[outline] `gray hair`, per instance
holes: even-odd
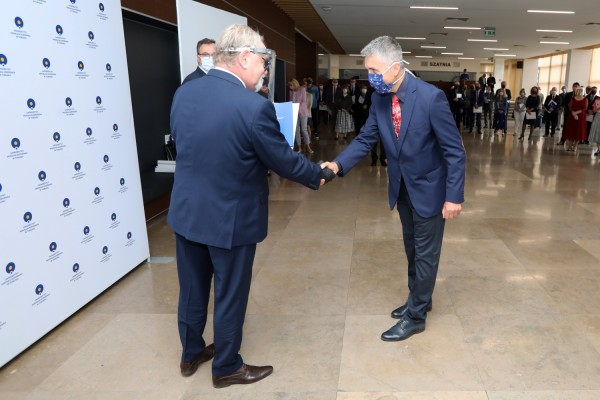
[[[403,59],[402,54],[402,48],[398,41],[389,36],[381,36],[374,39],[362,49],[360,54],[364,57],[375,56],[381,60],[389,62],[390,64],[394,62],[400,62],[401,67],[404,68],[402,63]]]
[[[241,51],[236,49],[252,47],[263,48],[264,38],[256,31],[245,25],[235,24],[230,26],[221,34],[217,40],[213,57],[216,65],[217,64],[233,65],[240,52]]]

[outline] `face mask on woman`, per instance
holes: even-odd
[[[367,89],[361,89],[361,92],[363,95],[367,93]]]
[[[343,89],[342,92],[344,96],[346,96],[348,92],[348,90],[347,89]]]

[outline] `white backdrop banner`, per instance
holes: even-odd
[[[79,0],[3,0],[0,6],[0,234],[0,367],[6,363],[147,258],[149,251],[136,149],[120,0],[87,1]]]

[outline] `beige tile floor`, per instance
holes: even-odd
[[[462,133],[468,156],[466,200],[461,218],[448,222],[434,302],[425,332],[400,343],[381,342],[379,335],[394,323],[388,312],[403,302],[407,293],[405,262],[398,215],[387,208],[386,170],[365,160],[349,175],[315,192],[275,176],[271,177],[270,236],[258,247],[242,352],[248,363],[274,365],[275,374],[255,385],[212,389],[209,365],[203,365],[193,377],[181,378],[178,368],[180,349],[176,327],[177,288],[176,263],[141,265],[83,309],[0,370],[0,399],[145,400],[195,399],[292,400],[599,400],[600,396],[600,159],[593,156],[591,146],[582,146],[579,154],[566,153],[551,140],[537,137],[530,143],[519,143],[513,136],[495,137],[487,132],[481,136]],[[175,256],[174,237],[162,216],[148,224],[152,256]],[[345,147],[345,141],[334,142],[324,128],[313,160],[329,159]]]

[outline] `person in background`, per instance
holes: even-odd
[[[214,387],[221,388],[234,384],[252,384],[273,373],[273,366],[254,366],[246,364],[239,353],[251,283],[256,244],[264,240],[268,231],[268,200],[269,186],[267,170],[316,190],[325,182],[322,167],[293,152],[280,129],[273,103],[254,93],[270,64],[270,53],[259,34],[246,25],[231,25],[219,36],[214,54],[215,66],[204,78],[195,80],[179,87],[174,96],[170,118],[171,131],[178,150],[176,171],[167,221],[175,234],[179,286],[178,327],[182,349],[180,372],[185,377],[193,375],[202,364],[212,359],[212,382]],[[214,313],[213,318],[214,344],[206,344],[204,337],[213,277],[214,281]]]
[[[297,151],[301,153],[302,147],[302,140],[303,138],[306,149],[306,153],[313,154],[314,152],[310,145],[310,139],[307,128],[308,120],[307,95],[305,87],[300,85],[296,79],[292,79],[289,84],[289,88],[291,93],[291,101],[294,103],[299,103],[298,119],[296,128],[295,139],[297,147]]]
[[[583,93],[583,87],[580,86],[575,90],[575,94],[570,101],[569,110],[570,111],[568,115],[569,121],[565,130],[565,141],[567,145],[567,151],[577,152],[578,144],[585,140],[587,132],[586,119],[588,104],[588,100]]]
[[[500,130],[506,135],[506,121],[508,106],[508,100],[506,99],[506,95],[503,89],[499,88],[496,92],[494,103],[494,134],[497,134],[497,131]]]
[[[427,314],[432,308],[432,298],[440,259],[445,221],[459,216],[464,198],[464,187],[466,160],[464,146],[449,109],[446,96],[437,88],[415,77],[403,67],[402,48],[393,37],[383,36],[373,40],[361,51],[369,77],[369,81],[374,90],[369,117],[361,132],[334,161],[323,164],[341,176],[345,176],[368,154],[379,138],[383,142],[388,160],[388,198],[390,210],[396,206],[402,223],[402,238],[408,263],[408,283],[409,293],[406,303],[391,312],[392,318],[398,318],[399,322],[383,333],[380,338],[385,341],[401,341],[425,330]]]
[[[213,60],[212,56],[215,50],[215,40],[207,38],[204,38],[197,43],[197,63],[198,65],[195,71],[194,71],[187,76],[182,83],[182,85],[193,80],[205,76],[208,72],[213,66]]]
[[[493,122],[492,118],[493,114],[493,107],[492,107],[494,99],[494,95],[492,92],[490,87],[486,84],[482,85],[485,89],[484,93],[483,114],[484,124],[484,128],[493,127]]]
[[[334,123],[333,124],[334,130],[337,122],[337,111],[336,104],[338,100],[342,95],[342,90],[338,83],[338,79],[332,79],[330,86],[325,88],[325,91],[323,95],[323,99],[328,108],[328,111],[332,118]]]
[[[485,88],[487,84],[486,76],[485,72],[478,80],[479,84],[480,82],[480,87]]]
[[[468,73],[466,68],[465,68],[459,78],[460,82],[464,84],[466,80],[467,81],[471,79],[470,78],[469,73]]]
[[[501,84],[501,88],[504,89],[506,96],[508,101],[512,100],[511,90],[506,87],[506,81],[502,81]]]
[[[344,134],[344,139],[347,139],[348,133],[355,132],[355,127],[352,112],[352,98],[349,92],[347,84],[342,85],[342,96],[335,102],[334,106],[337,111],[337,116],[335,128],[335,138],[338,139],[340,134]]]
[[[539,106],[540,98],[538,94],[538,90],[537,86],[533,86],[530,90],[530,94],[526,101],[526,115],[522,127],[521,134],[519,138],[520,142],[524,140],[524,134],[527,126],[529,126],[530,131],[529,132],[528,141],[532,140],[532,136],[536,123]],[[533,118],[527,118],[528,116]]]
[[[460,83],[456,78],[451,87],[447,97],[450,107],[457,128],[459,131],[462,119],[462,114],[463,104],[465,100],[465,94],[460,85]]]
[[[576,91],[580,86],[578,82],[574,82],[572,86],[572,91],[565,94],[563,103],[564,109],[564,125],[560,141],[555,144],[558,145],[564,145],[566,139],[565,136],[565,132],[568,127],[568,123],[573,119],[568,117],[571,112],[570,108],[571,104],[571,99],[573,98]]]
[[[563,130],[564,122],[565,97],[566,93],[567,93],[566,86],[563,85],[561,88],[561,91],[559,95],[559,101],[560,106],[558,111],[557,130],[559,132],[562,128]]]
[[[596,152],[594,152],[594,156],[600,156],[600,97],[596,96],[592,105],[593,115],[594,115],[592,124],[590,130],[589,138],[588,139],[590,143],[596,143]]]
[[[541,129],[543,123],[544,115],[544,107],[543,109],[544,101],[545,97],[541,90],[541,89],[540,85],[536,86],[539,99],[539,106],[538,106],[536,123],[535,127]]]
[[[520,135],[522,130],[523,124],[526,115],[526,105],[527,97],[526,92],[524,88],[522,88],[518,96],[515,101],[514,114],[514,122],[515,120],[514,129],[514,138],[517,138],[517,135]]]
[[[481,88],[478,81],[474,87],[470,94],[470,98],[471,110],[472,115],[469,127],[469,133],[472,133],[474,125],[477,125],[477,134],[482,134],[481,128],[482,106],[484,102],[484,92]]]
[[[492,92],[493,94],[494,92],[494,87],[496,83],[496,80],[494,76],[490,73],[489,77],[487,79],[487,84],[489,85]]]
[[[546,98],[544,103],[545,137],[549,136],[554,137],[557,123],[558,119],[558,112],[560,105],[560,98],[557,92],[557,87],[552,87],[550,94]]]
[[[309,77],[306,81],[307,81],[307,92],[312,95],[312,105],[310,111],[310,115],[312,123],[311,125],[312,129],[312,133],[314,136],[314,138],[317,142],[319,139],[318,129],[319,119],[319,113],[320,93],[319,89],[314,85],[313,79]]]
[[[593,105],[595,104],[595,100],[597,96],[597,88],[597,86],[590,87],[590,92],[586,97],[588,100],[588,106],[586,120],[587,129],[586,140],[584,141],[585,145],[590,143],[588,138],[590,133],[591,125],[593,121],[594,116]]]

